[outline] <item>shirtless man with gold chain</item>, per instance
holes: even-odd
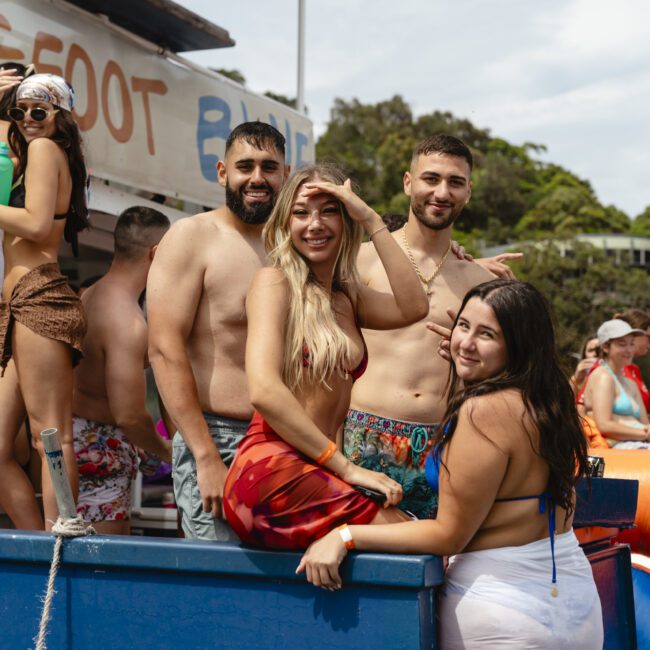
[[[449,364],[435,352],[440,336],[427,330],[436,326],[450,327],[448,309],[456,310],[466,292],[474,286],[494,277],[483,266],[451,256],[452,226],[471,197],[472,154],[464,143],[452,136],[436,135],[421,142],[414,151],[410,168],[404,175],[404,191],[411,199],[408,220],[404,227],[392,234],[408,256],[429,297],[430,309],[428,316],[420,322],[398,330],[364,331],[369,353],[369,365],[363,377],[354,384],[350,409],[344,426],[343,441],[345,456],[361,466],[385,473],[402,484],[405,497],[399,506],[421,517],[434,516],[437,501],[426,484],[423,469],[434,431],[446,408],[445,391]],[[372,246],[365,243],[357,261],[362,281],[375,289],[389,291],[389,284],[381,263]],[[501,260],[514,259],[520,254],[501,256]]]

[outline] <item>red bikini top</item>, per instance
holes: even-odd
[[[368,364],[368,352],[365,340],[362,333],[361,329],[357,326],[358,331],[361,337],[363,344],[363,355],[361,360],[357,367],[353,369],[348,369],[347,373],[352,377],[353,383],[364,374]],[[309,351],[306,345],[303,348],[303,367],[310,367],[310,358]]]

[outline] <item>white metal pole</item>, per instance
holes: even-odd
[[[304,90],[304,65],[305,45],[304,41],[305,31],[305,0],[298,0],[298,45],[297,78],[297,110],[303,114],[305,113]]]
[[[60,518],[66,520],[75,518],[77,514],[63,454],[60,443],[58,439],[58,431],[55,427],[41,431],[41,436],[44,448],[46,459],[53,485]]]

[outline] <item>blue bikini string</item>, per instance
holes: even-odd
[[[512,501],[518,501],[532,499],[539,499],[539,514],[547,513],[549,534],[550,540],[552,560],[552,582],[553,586],[551,592],[552,597],[557,597],[557,578],[556,573],[555,550],[556,514],[555,502],[551,494],[545,491],[539,495],[524,496],[508,498],[496,499],[497,502]]]

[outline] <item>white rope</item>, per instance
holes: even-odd
[[[50,620],[52,603],[55,593],[54,584],[60,564],[60,559],[63,540],[64,537],[77,537],[91,534],[95,534],[96,531],[90,526],[85,525],[81,516],[77,515],[76,517],[63,520],[59,517],[52,527],[52,531],[56,537],[45,596],[42,599],[43,606],[38,635],[34,640],[36,644],[36,650],[47,650],[46,640],[48,625]]]

